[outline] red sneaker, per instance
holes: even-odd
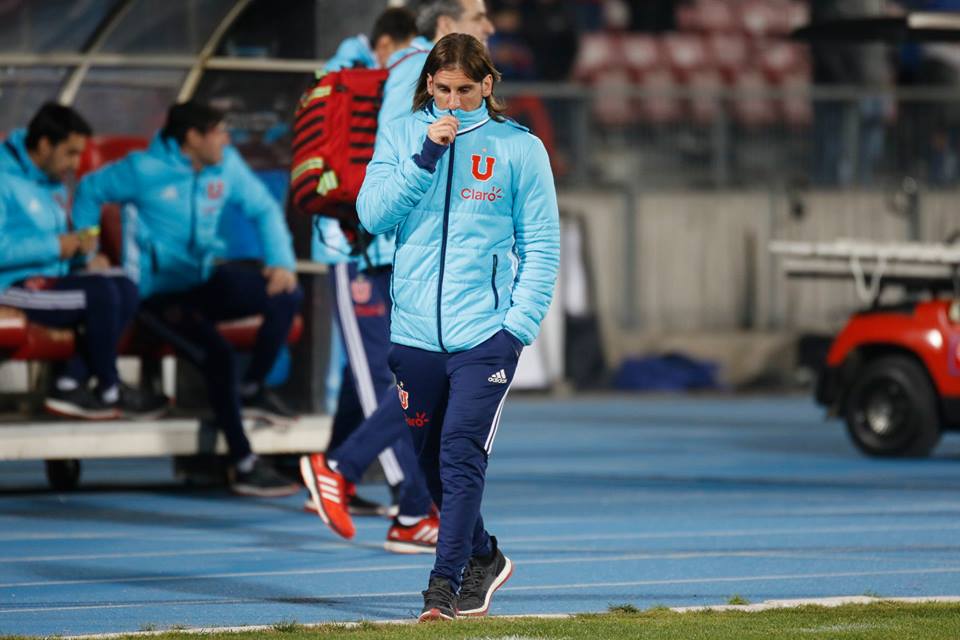
[[[414,554],[418,553],[435,554],[439,530],[439,518],[434,509],[431,514],[408,526],[401,525],[398,520],[394,521],[388,532],[384,548],[388,551],[401,554]]]
[[[347,487],[348,483],[342,475],[330,469],[323,453],[300,457],[300,465],[302,477],[320,517],[326,525],[343,538],[352,539],[356,531],[348,510]]]

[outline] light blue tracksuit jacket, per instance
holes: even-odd
[[[392,284],[393,303],[391,341],[424,350],[454,352],[470,349],[504,328],[526,344],[533,343],[550,303],[559,265],[559,219],[554,183],[547,154],[540,140],[515,122],[491,120],[484,105],[472,112],[453,111],[460,122],[457,139],[447,148],[432,171],[420,165],[427,128],[438,116],[432,103],[426,108],[388,125],[379,131],[377,148],[358,198],[360,222],[374,234],[397,228],[397,245]]]
[[[228,202],[237,205],[257,226],[264,250],[265,265],[295,269],[291,237],[279,205],[233,147],[226,146],[221,164],[195,170],[174,139],[161,137],[158,133],[146,151],[135,152],[84,177],[77,190],[73,211],[74,224],[79,229],[99,224],[101,204],[109,202],[135,205],[124,210],[124,265],[139,284],[141,296],[182,291],[198,286],[208,279],[217,260],[225,256],[227,244],[217,232],[221,215]]]
[[[60,277],[69,274],[70,261],[60,259],[59,235],[69,232],[65,207],[68,199],[67,192],[63,184],[50,178],[38,168],[28,156],[25,144],[26,130],[20,129],[12,132],[0,146],[0,291],[9,288],[14,283],[32,276]]]

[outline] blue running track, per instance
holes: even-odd
[[[960,438],[948,435],[930,460],[871,460],[854,451],[839,422],[826,420],[807,398],[720,399],[683,397],[646,399],[614,396],[571,400],[513,399],[508,405],[491,462],[483,514],[518,569],[494,600],[494,614],[517,614],[600,611],[625,602],[640,607],[725,603],[735,593],[749,600],[871,594],[886,596],[960,595]],[[172,483],[169,460],[126,460],[85,462],[84,483],[95,488],[58,496],[44,491],[41,463],[0,463],[0,634],[85,634],[187,625],[197,627],[404,618],[418,611],[431,562],[429,556],[395,556],[381,551],[387,520],[360,519],[356,541],[341,542],[315,517],[300,511],[305,495],[281,500],[242,499],[220,491],[191,491]],[[363,493],[384,500],[386,491],[373,485]]]

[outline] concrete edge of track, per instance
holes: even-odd
[[[672,607],[668,610],[680,613],[711,611],[731,611],[754,612],[808,606],[835,607],[853,604],[868,604],[884,602],[905,603],[960,603],[960,596],[893,597],[889,598],[860,595],[802,599],[769,600],[759,603],[732,605],[711,605],[688,607]],[[229,627],[213,627],[178,629],[174,628],[159,630],[66,636],[57,636],[63,640],[107,640],[124,637],[150,637],[170,633],[196,634],[200,635],[218,633],[270,631],[285,623],[276,624]],[[529,614],[519,615],[491,616],[509,619],[523,618],[562,619],[582,614]],[[351,628],[358,626],[361,622],[325,622],[323,623],[296,623],[297,626],[306,629],[330,626],[337,626]],[[366,621],[362,624],[416,624],[416,619],[382,621]]]

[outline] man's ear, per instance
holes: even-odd
[[[202,135],[196,128],[189,128],[185,133],[183,147],[196,148],[201,142]]]
[[[493,85],[493,80],[492,75],[488,74],[483,79],[481,83],[481,88],[482,96],[485,98],[491,97]]]
[[[435,96],[435,89],[433,76],[429,74],[427,76],[427,90],[430,96]]]
[[[437,19],[436,34],[436,38],[439,39],[453,32],[454,27],[452,18],[446,15],[442,15]]]

